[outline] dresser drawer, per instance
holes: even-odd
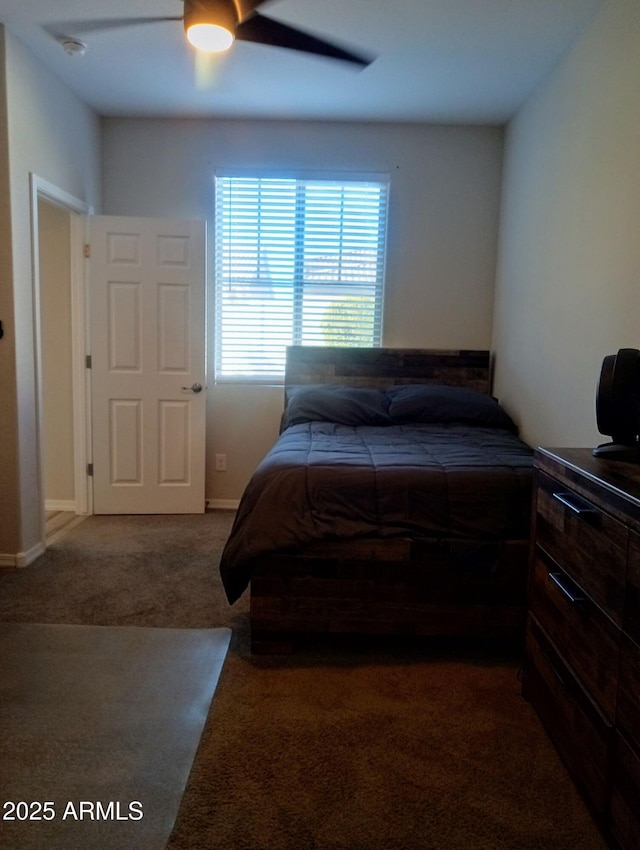
[[[626,527],[593,504],[542,472],[539,472],[536,505],[536,541],[586,592],[618,625],[622,626],[627,550],[629,533]]]
[[[615,712],[620,631],[604,613],[564,571],[541,550],[536,549],[530,578],[529,594],[530,607],[537,620],[555,645],[561,648],[563,657],[584,687],[598,704],[607,718],[613,720]]]
[[[640,757],[623,737],[617,731],[615,735],[613,781],[610,806],[610,828],[612,833],[623,848],[640,848]]]
[[[602,816],[606,808],[608,755],[612,737],[612,727],[577,682],[557,651],[533,617],[529,617],[527,632],[527,648],[523,682],[523,695],[531,703],[579,789],[597,816]]]

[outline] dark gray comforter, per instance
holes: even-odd
[[[381,427],[340,425],[314,421],[288,427],[255,472],[241,500],[233,529],[223,553],[220,570],[229,602],[235,601],[249,585],[254,560],[267,552],[301,546],[317,540],[368,536],[441,537],[480,540],[527,538],[530,515],[532,450],[509,430],[452,424],[416,424]]]

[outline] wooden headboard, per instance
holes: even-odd
[[[491,393],[491,356],[488,350],[437,350],[417,349],[291,346],[287,348],[285,387],[296,384],[314,384],[325,383],[355,386],[385,388],[391,385],[421,383],[443,384],[466,387],[484,393]]]

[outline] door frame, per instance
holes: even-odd
[[[41,539],[45,544],[45,502],[43,456],[44,454],[42,360],[40,277],[39,261],[40,255],[38,201],[42,199],[63,209],[69,213],[70,237],[70,284],[71,294],[73,421],[74,465],[74,490],[77,514],[92,514],[92,492],[89,484],[88,467],[90,456],[90,371],[86,367],[86,355],[88,351],[88,300],[84,249],[87,217],[93,213],[93,207],[35,174],[30,172],[30,188],[32,268],[36,394],[36,460],[40,516]]]

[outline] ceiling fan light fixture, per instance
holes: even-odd
[[[229,30],[222,26],[216,24],[204,23],[197,23],[192,25],[188,28],[186,33],[189,41],[196,49],[206,52],[221,52],[226,50],[230,47],[234,40],[234,36]]]
[[[188,40],[196,49],[207,52],[220,52],[228,49],[234,41],[236,25],[238,21],[235,4],[229,0],[185,0],[184,7],[184,29]]]

